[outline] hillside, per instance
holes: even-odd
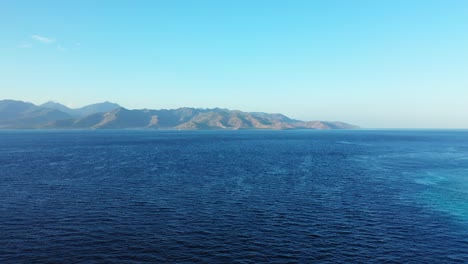
[[[75,112],[71,109],[57,103],[49,102],[40,106],[19,101],[3,100],[0,104],[0,128],[36,128],[59,129],[166,129],[189,130],[224,129],[232,130],[243,129],[272,129],[276,130],[289,129],[352,129],[358,127],[342,122],[312,121],[306,122],[289,118],[281,114],[272,114],[257,112],[252,113],[218,108],[211,109],[187,108],[152,110],[145,109],[141,110],[131,110],[121,107],[116,108],[117,104],[107,103],[95,104],[81,108],[80,112]]]

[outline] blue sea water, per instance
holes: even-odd
[[[0,263],[277,263],[468,263],[468,131],[397,131],[369,130],[341,131],[134,131],[20,131],[0,131]]]

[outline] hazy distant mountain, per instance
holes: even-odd
[[[352,129],[358,127],[341,122],[312,121],[308,122],[292,119],[281,114],[272,114],[256,112],[252,113],[218,108],[210,109],[188,108],[153,110],[129,110],[122,107],[115,108],[117,104],[107,102],[88,106],[78,109],[71,109],[58,103],[51,102],[38,106],[20,101],[4,100],[0,102],[0,128],[46,128],[53,129],[57,128],[66,129],[171,129],[190,130],[213,129],[338,129]]]
[[[29,128],[41,126],[48,123],[58,120],[72,118],[69,114],[63,112],[56,109],[47,108],[39,107],[33,104],[20,101],[10,100],[0,100],[0,128]]]
[[[105,101],[107,102],[93,104],[82,107],[83,108],[72,109],[66,106],[56,102],[49,101],[39,106],[54,109],[56,109],[63,112],[75,117],[82,117],[93,114],[98,113],[107,112],[121,107],[120,105]]]
[[[56,102],[50,101],[47,102],[43,104],[39,107],[54,109],[61,111],[70,115],[74,116],[74,110],[62,104]]]
[[[0,103],[0,122],[22,118],[26,113],[36,109],[38,107],[31,103],[21,102],[23,101],[7,100],[1,100]]]

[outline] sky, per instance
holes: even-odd
[[[340,1],[326,0],[234,0],[98,1],[94,0],[44,1],[2,0],[0,4],[0,99],[15,99],[40,104],[50,100],[60,102],[72,108],[103,101],[115,102],[129,109],[194,107],[207,108],[219,107],[247,111],[282,113],[296,119],[342,121],[368,128],[468,128],[468,1],[444,0],[437,1],[425,0]]]

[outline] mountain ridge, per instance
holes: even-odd
[[[318,121],[304,121],[293,119],[278,113],[272,114],[260,112],[246,112],[221,108],[193,108],[185,107],[174,109],[127,109],[117,104],[108,102],[94,104],[78,108],[77,112],[57,102],[50,102],[37,106],[31,103],[12,100],[0,100],[0,128],[59,129],[165,129],[188,130],[209,130],[268,129],[273,130],[296,129],[354,129],[359,127],[342,122]]]
[[[38,106],[42,107],[54,109],[61,111],[70,115],[74,117],[83,117],[94,113],[111,111],[113,110],[121,107],[120,105],[106,101],[101,103],[97,103],[88,105],[78,108],[70,108],[60,103],[52,101],[49,101],[45,103]]]

